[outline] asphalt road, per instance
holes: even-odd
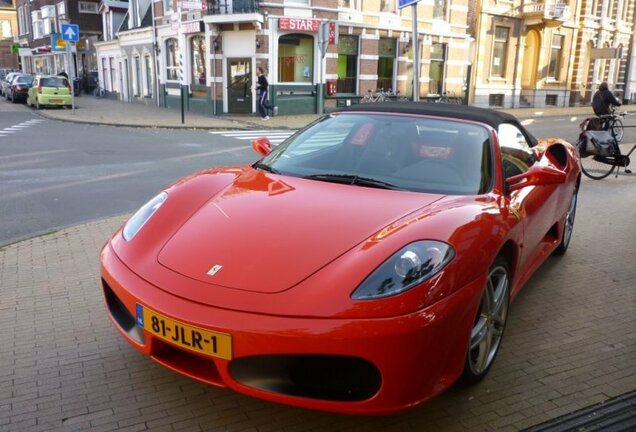
[[[133,211],[169,183],[192,172],[209,167],[253,161],[259,157],[251,150],[249,142],[210,134],[204,131],[178,131],[151,129],[133,129],[64,123],[45,119],[19,107],[17,112],[0,111],[0,245],[6,244],[81,222]]]
[[[43,118],[24,106],[0,102],[0,246],[82,222],[132,212],[164,187],[179,178],[193,172],[210,167],[256,161],[258,157],[250,148],[250,141],[223,134],[204,131],[121,128],[60,122]],[[580,117],[531,119],[523,122],[537,137],[560,136],[571,141],[577,140]],[[624,142],[636,142],[636,129],[627,129]],[[629,119],[626,123],[636,124],[636,120]]]

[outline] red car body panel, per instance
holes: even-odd
[[[538,163],[568,173],[565,183],[523,187],[506,194],[501,166],[495,165],[492,191],[478,196],[452,196],[357,187],[265,173],[248,166],[220,168],[197,173],[168,187],[168,199],[131,241],[124,240],[120,229],[101,251],[101,273],[106,294],[113,293],[132,316],[138,303],[181,323],[232,335],[232,360],[183,353],[144,330],[142,343],[109,314],[116,327],[134,347],[168,367],[199,380],[261,398],[308,408],[350,413],[383,414],[404,410],[431,398],[450,387],[462,372],[471,330],[489,267],[504,250],[512,272],[511,298],[560,243],[563,233],[564,219],[580,177],[577,154],[569,144],[549,139],[534,147]],[[350,356],[371,362],[381,374],[381,386],[370,398],[345,402],[285,394],[245,385],[230,372],[232,362],[251,356],[300,353]],[[369,274],[403,246],[419,240],[434,240],[452,245],[456,256],[443,270],[419,286],[395,296],[372,300],[353,300],[351,294]],[[496,132],[490,127],[495,161],[500,159]],[[207,274],[215,264],[223,267],[217,274]],[[551,146],[559,146],[559,151],[549,152]]]

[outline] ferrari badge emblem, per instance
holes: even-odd
[[[213,276],[222,269],[222,267],[224,266],[216,264],[218,265],[214,265],[207,273],[208,275]]]

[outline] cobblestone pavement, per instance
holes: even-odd
[[[502,349],[488,377],[476,387],[456,387],[427,404],[403,414],[379,418],[336,415],[273,404],[196,382],[170,371],[138,353],[123,340],[107,318],[101,295],[98,270],[98,250],[123,220],[122,216],[81,225],[0,248],[0,431],[232,431],[255,432],[278,431],[515,431],[636,389],[636,286],[634,210],[636,206],[636,175],[622,175],[595,182],[584,178],[571,248],[563,258],[551,258],[530,281],[514,303]]]

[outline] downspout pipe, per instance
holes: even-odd
[[[159,83],[158,74],[159,70],[158,63],[158,54],[159,48],[157,42],[156,32],[155,17],[155,1],[151,0],[150,5],[151,9],[152,31],[153,60],[154,68],[154,80],[155,96],[156,106],[160,108]]]

